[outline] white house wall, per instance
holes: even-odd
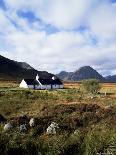
[[[40,85],[36,85],[35,88],[36,89],[41,89],[41,86]]]
[[[30,89],[34,89],[34,85],[28,85],[29,90]]]
[[[51,89],[51,85],[43,85],[42,84],[41,89]]]
[[[52,85],[52,88],[55,89],[59,89],[59,85]]]
[[[46,85],[41,85],[41,89],[46,89]]]
[[[61,90],[63,88],[65,87],[63,85],[59,85]]]
[[[61,89],[65,86],[61,85],[51,85],[53,86],[49,85],[43,85],[42,84],[41,89],[49,89],[47,90],[52,89]]]
[[[46,85],[46,89],[51,89],[51,85]]]
[[[22,88],[28,88],[28,85],[27,84],[23,79],[22,82],[21,82],[19,87]]]

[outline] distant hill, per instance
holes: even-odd
[[[56,75],[61,79],[65,81],[69,80],[69,77],[74,73],[72,72],[61,71],[59,74]]]
[[[112,75],[105,77],[108,82],[110,82],[115,83],[116,81],[116,75],[114,75],[110,76]]]
[[[4,79],[8,80],[12,79],[13,80],[20,80],[24,78],[36,78],[34,77],[38,74],[40,77],[49,78],[50,78],[54,75],[52,74],[51,74],[45,71],[39,71],[35,70],[35,69],[25,62],[19,62],[11,60],[0,55],[0,79]]]
[[[64,72],[66,71],[61,72],[58,74],[57,75],[59,78],[65,81],[65,80],[72,81],[80,81],[86,79],[97,79],[101,81],[105,81],[105,78],[101,75],[95,70],[91,67],[89,66],[86,66],[82,67],[74,72]]]

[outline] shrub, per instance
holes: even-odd
[[[99,93],[98,92],[100,89],[101,88],[98,80],[94,79],[89,79],[91,80],[85,80],[82,82],[82,86],[83,86],[85,90],[93,94]]]
[[[86,137],[84,142],[85,144],[85,149],[84,147],[85,151],[84,154],[89,155],[94,155],[98,153],[100,154],[102,153],[106,153],[111,147],[111,146],[115,148],[116,146],[116,135],[115,131],[106,129],[107,128],[102,128],[98,127],[98,128],[91,130],[93,131],[88,132],[87,136]],[[111,153],[113,154],[112,151]]]

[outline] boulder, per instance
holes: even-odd
[[[31,118],[29,122],[30,127],[34,127],[35,125],[35,119],[33,118]]]
[[[19,129],[21,133],[25,133],[27,130],[26,124],[22,124],[24,125],[20,125]]]
[[[11,129],[12,129],[12,127],[11,123],[8,123],[4,125],[4,130],[7,131]]]
[[[57,123],[53,122],[52,122],[50,126],[47,128],[47,132],[45,133],[50,134],[56,134],[56,129],[58,129],[59,128]]]

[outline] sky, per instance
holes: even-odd
[[[112,75],[116,74],[116,0],[27,0],[0,0],[0,55],[7,57],[14,60],[28,63],[36,69],[40,70],[44,70],[53,73],[58,73],[61,71],[74,71],[83,66],[90,66],[99,71],[104,76],[108,75]]]

